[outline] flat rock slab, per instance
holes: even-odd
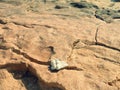
[[[119,29],[120,23],[118,19],[110,23],[107,23],[99,19],[94,16],[96,8],[96,4],[99,8],[104,7],[108,7],[109,4],[111,4],[110,1],[92,1],[92,5],[88,2],[92,0],[90,0],[86,3],[82,4],[82,9],[85,8],[87,13],[87,9],[93,10],[93,14],[90,15],[90,13],[86,14],[84,13],[85,9],[83,9],[83,13],[79,8],[69,7],[69,4],[64,3],[74,3],[70,1],[79,1],[77,0],[60,0],[53,2],[50,0],[45,3],[41,0],[39,2],[39,4],[37,0],[28,1],[30,0],[25,0],[26,2],[18,5],[14,5],[20,1],[12,0],[2,0],[5,2],[0,3],[0,90],[61,90],[120,90],[120,42],[119,37],[120,39],[120,33]],[[58,58],[64,62],[68,63],[68,66],[56,72],[51,72],[49,68],[50,64],[50,60],[53,58]],[[109,14],[114,12],[105,11],[104,14],[107,14],[109,17]],[[55,9],[56,4],[61,6],[57,8],[59,9]],[[64,7],[62,5],[63,2],[66,7]],[[113,8],[119,3],[118,1]],[[81,4],[79,3],[80,8],[81,8]]]
[[[120,48],[120,38],[119,40],[120,34],[119,27],[120,23],[118,22],[119,23],[105,24],[100,26],[98,32],[97,41],[106,45],[107,46],[111,47],[112,50],[112,46],[114,50],[114,48],[118,49],[119,52]]]

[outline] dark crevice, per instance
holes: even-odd
[[[98,35],[99,27],[101,26],[98,26],[95,33],[95,44],[97,44],[98,40],[97,41]]]
[[[56,27],[48,25],[40,25],[38,24],[38,26],[42,26],[48,28],[58,29]],[[35,24],[31,24],[34,25],[35,25]],[[37,25],[37,24],[36,24],[36,25]]]
[[[112,60],[108,58],[95,55],[96,58],[99,58],[103,60],[108,61],[112,63],[120,65],[120,62],[115,60]]]
[[[98,40],[97,40],[99,28],[101,26],[98,26],[96,30],[95,37],[95,41],[97,45]]]
[[[120,49],[110,46],[107,45],[98,41],[97,37],[98,38],[99,27],[101,26],[98,26],[95,34],[95,45],[104,47],[110,49],[120,52]],[[97,58],[101,58],[103,60],[107,61],[120,65],[120,62],[115,60],[112,60],[108,58],[104,57],[100,57],[96,55],[94,56]]]
[[[75,17],[77,16],[67,15],[69,14],[65,14],[64,14],[55,13],[51,15],[54,15],[59,16],[70,17]]]
[[[71,60],[71,57],[76,46],[80,41],[80,39],[76,39],[78,40],[74,41],[72,45],[70,54],[67,59],[68,61]]]
[[[49,65],[49,62],[43,62],[34,58],[30,56],[26,53],[21,51],[18,49],[16,49],[13,47],[0,46],[0,49],[5,50],[9,50],[10,49],[15,53],[19,55],[21,55],[25,58],[31,60],[29,61],[33,62],[43,65]]]
[[[81,68],[79,68],[75,66],[68,66],[63,69],[70,70],[74,70],[79,71],[83,71],[83,69]]]
[[[22,71],[26,71],[28,66],[27,65],[25,62],[19,61],[15,61],[17,62],[9,62],[2,64],[0,64],[0,69],[7,69],[9,71],[17,71],[15,70]]]
[[[97,38],[98,38],[99,27],[101,26],[98,26],[95,34],[95,45],[100,46],[114,50],[119,51],[120,53],[120,49],[119,49],[115,47],[106,45],[106,44],[99,42]]]
[[[83,71],[83,69],[75,66],[67,66],[59,70],[49,70],[53,73],[55,73],[60,71],[61,70],[72,70],[79,71]]]
[[[27,24],[15,22],[11,22],[15,24],[15,25],[19,25],[22,26],[26,28],[33,28],[33,25],[31,24]]]
[[[43,65],[49,65],[49,62],[43,62],[34,58],[30,56],[26,53],[14,48],[12,48],[12,51],[17,54],[21,55],[25,58],[31,60],[29,61],[33,62]]]
[[[105,47],[106,48],[107,48],[118,51],[120,52],[120,49],[110,46],[107,45],[99,42],[97,42],[96,45]]]
[[[34,26],[42,26],[48,28],[58,29],[56,27],[48,25],[44,25],[36,24],[30,24],[17,22],[11,22],[14,23],[16,25],[22,26],[26,28],[34,28]]]

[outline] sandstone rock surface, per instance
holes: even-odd
[[[23,0],[19,1],[15,0],[0,0],[0,90],[120,90],[120,29],[119,31],[120,22],[119,18],[113,19],[111,23],[107,23],[103,20],[101,20],[95,17],[95,13],[96,9],[92,8],[84,8],[84,9],[72,7],[69,3],[76,3],[80,0],[56,0],[58,1],[52,0]],[[109,0],[103,1],[105,0],[86,0],[86,2],[93,3],[93,6],[96,5],[100,8],[99,9],[107,8],[115,10],[119,12],[119,6],[120,2],[114,2]],[[53,58],[57,58],[68,63],[68,67],[56,72],[52,72],[49,70],[50,60]],[[63,6],[63,8],[56,9],[55,6]],[[43,2],[46,1],[46,3]]]

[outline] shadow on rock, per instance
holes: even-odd
[[[120,2],[120,0],[110,0],[113,2]]]
[[[98,6],[91,3],[90,3],[83,1],[81,2],[76,2],[70,3],[73,7],[78,8],[93,8],[98,9]]]
[[[31,73],[27,71],[23,76],[21,79],[27,90],[42,90],[40,87],[40,86],[38,82],[38,78],[32,75]]]
[[[13,70],[9,71],[13,76],[16,80],[21,80],[24,87],[28,90],[66,90],[63,86],[55,82],[51,82],[51,83],[44,82],[44,80],[40,79],[42,78],[34,74],[28,70],[24,69],[26,70]]]

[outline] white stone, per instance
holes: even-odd
[[[51,60],[50,67],[51,65],[50,69],[53,70],[59,70],[69,65],[64,61],[62,61],[58,59],[53,59],[55,60]]]

